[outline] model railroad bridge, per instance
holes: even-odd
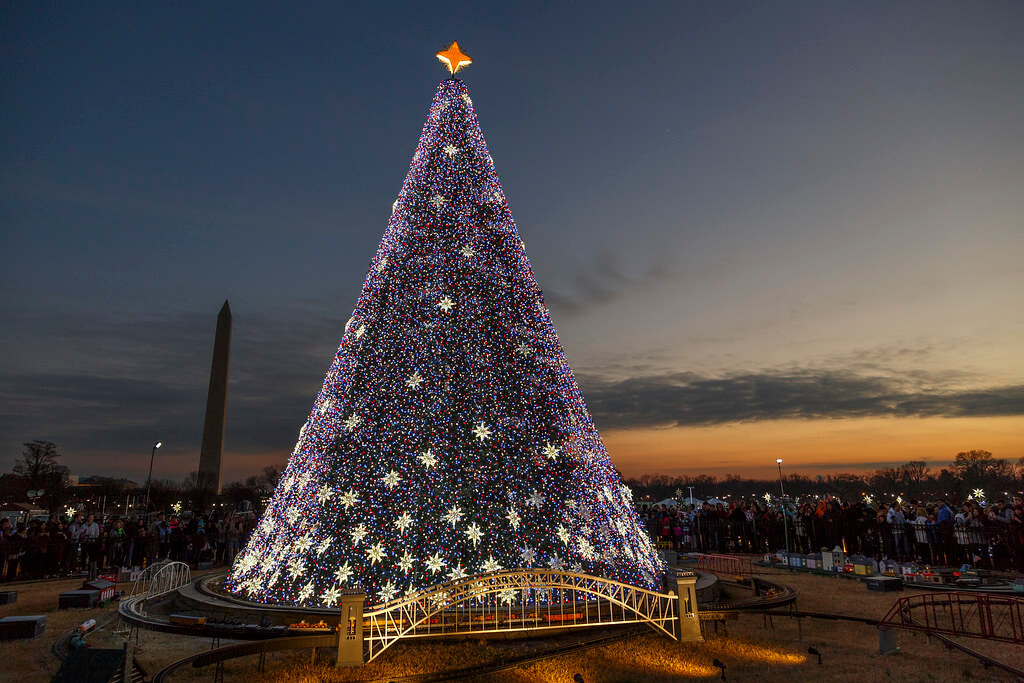
[[[220,662],[233,657],[284,649],[337,648],[339,665],[360,665],[373,660],[402,638],[428,638],[643,624],[677,641],[702,640],[695,587],[698,574],[686,571],[668,573],[664,592],[652,591],[610,579],[576,572],[547,569],[508,570],[472,576],[436,585],[411,595],[367,608],[363,591],[350,590],[340,596],[336,608],[294,608],[263,605],[236,599],[215,589],[223,575],[192,580],[186,565],[170,563],[148,569],[119,608],[121,615],[136,631],[140,628],[215,638],[264,641],[230,646],[204,653],[205,657],[190,658],[196,666]],[[187,595],[210,617],[176,619],[158,616],[155,607],[180,600]],[[273,619],[296,620],[321,620],[299,631],[310,634],[296,637],[274,637],[295,633],[295,628],[272,627]]]

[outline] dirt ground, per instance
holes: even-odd
[[[711,632],[704,643],[679,644],[653,633],[501,672],[480,681],[571,681],[578,672],[587,683],[628,681],[647,682],[718,679],[720,673],[711,663],[717,658],[725,663],[729,681],[774,681],[811,676],[836,680],[935,681],[1007,681],[1010,676],[983,667],[973,659],[916,633],[898,632],[897,641],[902,650],[896,655],[878,656],[878,636],[875,628],[857,623],[803,620],[803,641],[798,640],[797,620],[777,617],[767,624],[761,616],[745,615],[728,623],[728,634]],[[250,683],[390,680],[410,675],[451,670],[516,655],[537,642],[471,640],[398,643],[376,661],[359,669],[333,669],[333,653],[323,651],[317,663],[311,663],[311,653],[268,655],[266,672],[257,673],[255,657],[227,662],[224,680]],[[20,592],[18,604],[0,606],[0,617],[15,614],[47,614],[46,633],[36,640],[0,643],[0,681],[48,681],[60,666],[50,647],[60,636],[89,617],[101,622],[117,608],[57,611],[57,593],[78,587],[80,580],[10,586]],[[902,593],[870,593],[861,581],[780,572],[772,579],[799,589],[797,609],[881,618]],[[143,631],[137,657],[150,675],[174,660],[210,648],[210,641]],[[965,639],[965,645],[1024,669],[1024,647]],[[121,647],[123,636],[116,634],[117,619],[87,637],[93,647]],[[172,681],[212,681],[213,669],[186,669],[177,672]],[[813,645],[823,654],[823,667],[806,650]]]

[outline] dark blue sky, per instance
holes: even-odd
[[[238,477],[288,453],[321,382],[404,177],[442,67],[432,55],[455,38],[475,62],[464,74],[505,190],[569,357],[601,425],[614,432],[795,419],[812,426],[830,418],[1011,418],[1021,427],[1024,227],[1024,6],[1015,2],[829,3],[299,3],[3,3],[0,37],[0,253],[0,448],[11,460],[29,438],[56,441],[73,472],[143,475],[150,443],[162,438],[166,476],[183,476],[197,456],[215,316],[226,297],[236,317],[225,469]],[[621,456],[648,470],[696,468],[678,431],[679,461],[639,446]],[[822,381],[836,378],[869,408],[853,410],[823,401]],[[749,383],[777,388],[750,405]],[[923,394],[940,397],[940,408],[913,408]],[[625,386],[639,392],[628,410],[617,403]],[[992,439],[1022,452],[1024,443]]]

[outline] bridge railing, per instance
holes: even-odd
[[[387,603],[375,610],[364,614],[364,638],[366,661],[371,661],[401,638],[582,627],[610,624],[645,624],[673,638],[677,638],[680,600],[674,591],[662,593],[591,575],[553,570],[533,569],[529,570],[509,570],[473,576],[433,586],[414,595]],[[686,617],[694,618],[696,604],[688,600],[689,612]]]
[[[880,627],[894,627],[945,635],[981,638],[989,640],[1019,644],[1024,644],[1024,598],[980,593],[955,592],[917,594],[901,597],[879,624]]]
[[[702,517],[684,520],[680,526],[681,535],[663,535],[660,517],[649,531],[654,541],[680,552],[762,554],[790,546],[795,552],[808,553],[840,545],[850,552],[871,556],[881,552],[901,562],[919,557],[926,563],[958,566],[967,562],[984,569],[1019,572],[1024,570],[1024,543],[1013,525],[996,523],[989,526],[953,522],[931,523],[892,523],[850,519],[828,520],[811,515],[788,519],[785,525],[780,519],[734,520]]]
[[[149,566],[140,575],[133,584],[127,599],[127,603],[133,611],[142,616],[146,616],[145,607],[146,601],[174,591],[191,582],[191,575],[189,566],[182,562],[168,561]]]

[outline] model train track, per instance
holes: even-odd
[[[551,659],[574,652],[610,644],[639,636],[649,632],[649,627],[639,626],[623,630],[617,633],[603,635],[536,653],[527,654],[493,663],[444,672],[387,679],[393,681],[401,681],[407,683],[432,683],[440,681],[458,681],[493,674],[513,668]]]
[[[792,605],[798,596],[798,591],[789,586],[759,579],[760,584],[765,593],[761,595],[741,599],[715,602],[700,605],[700,612],[735,612],[752,609],[770,610]],[[740,588],[750,588],[750,586],[742,583],[719,579],[720,583]]]
[[[836,621],[848,621],[877,627],[881,620],[833,613],[797,611],[776,611],[778,607],[792,605],[796,600],[797,592],[788,586],[766,582],[762,580],[762,584],[767,584],[777,589],[784,589],[786,594],[779,590],[777,598],[741,600],[706,605],[702,605],[702,613],[723,612],[767,615],[802,619],[803,618]],[[930,637],[935,637],[949,649],[955,649],[977,660],[986,668],[991,667],[1000,669],[1020,679],[1024,679],[1024,671],[979,652],[945,635],[933,633],[928,633]],[[739,586],[744,584],[719,579],[722,583]],[[919,623],[908,614],[908,619]]]
[[[776,611],[764,609],[743,609],[737,613],[768,615],[774,617],[803,618],[836,621],[848,621],[877,627],[881,620],[840,614],[802,611]],[[955,649],[977,660],[984,666],[997,668],[1019,678],[1024,680],[1024,671],[976,651],[961,643],[941,634],[929,633],[925,630],[926,634],[937,639],[950,649]]]
[[[644,626],[635,626],[610,634],[603,634],[551,649],[526,654],[485,664],[453,670],[395,678],[390,676],[387,680],[409,683],[425,683],[460,680],[486,675],[564,655],[572,652],[614,643],[641,635],[650,630]],[[336,636],[322,635],[281,638],[267,641],[236,644],[194,654],[171,663],[155,674],[152,683],[165,683],[173,673],[187,666],[198,668],[242,657],[260,655],[275,652],[324,648],[329,649],[336,646],[337,640]]]

